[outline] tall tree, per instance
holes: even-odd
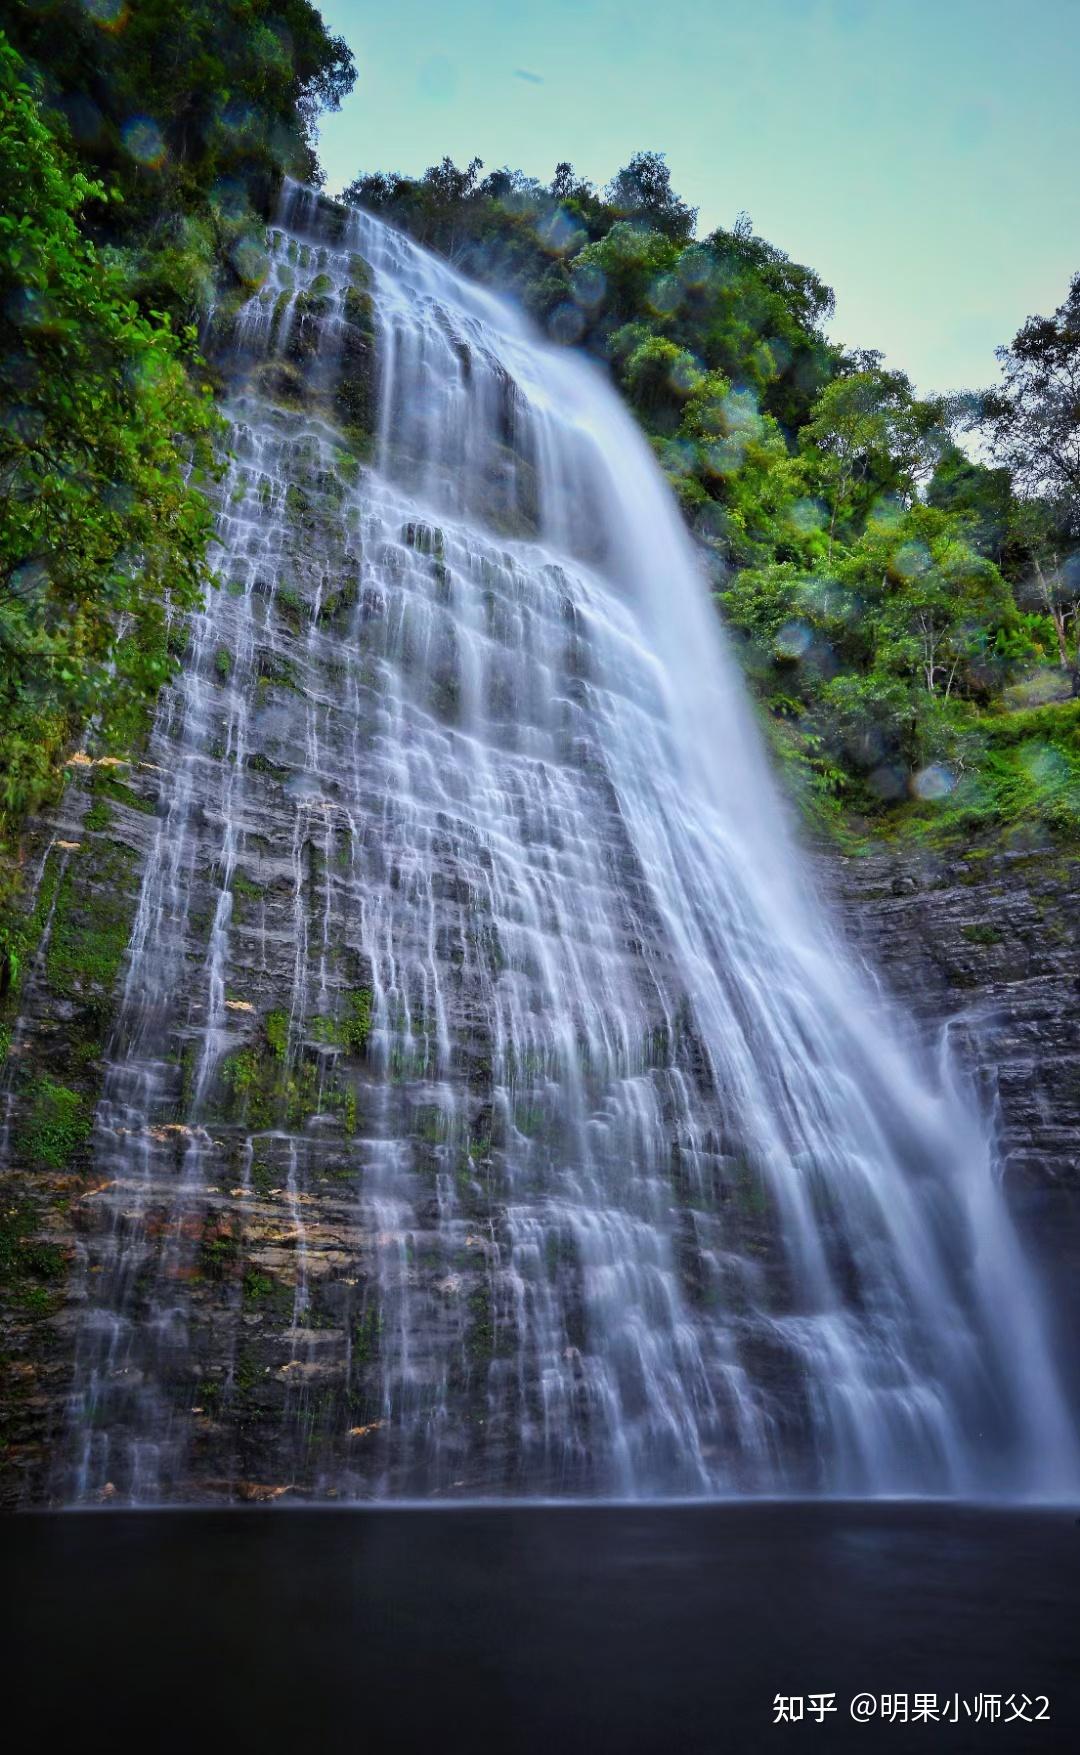
[[[926,490],[927,503],[941,510],[959,514],[965,519],[970,539],[978,550],[999,565],[1003,564],[1011,547],[1012,523],[1016,507],[1010,471],[1004,466],[992,468],[971,458],[958,446],[950,442],[945,446]]]
[[[662,233],[678,243],[686,243],[693,235],[698,211],[688,206],[672,189],[670,171],[661,152],[639,152],[612,179],[606,191],[607,199],[622,217]]]
[[[130,206],[173,195],[177,173],[205,186],[222,175],[260,180],[286,169],[300,176],[316,176],[315,135],[319,111],[337,106],[356,77],[352,54],[343,40],[331,36],[311,0],[140,0],[136,6],[108,0],[39,0],[9,9],[8,36],[45,80],[47,95],[69,120],[83,159],[111,181],[120,181]]]
[[[1009,467],[1019,489],[1057,500],[1069,497],[1080,501],[1080,275],[1075,274],[1065,300],[1051,317],[1030,316],[1009,345],[996,350],[1003,372],[1003,383],[981,395],[976,418],[996,456]]]
[[[941,400],[919,401],[905,373],[884,371],[877,365],[833,379],[823,390],[799,438],[804,451],[818,451],[825,464],[826,487],[830,506],[829,540],[830,550],[840,527],[862,515],[875,497],[889,491],[908,501],[941,452],[947,436],[944,428],[945,406]]]
[[[1074,693],[1080,683],[1080,652],[1077,647],[1080,630],[1080,531],[1072,517],[1080,503],[1062,502],[1034,495],[1015,504],[1010,524],[1011,540],[1020,562],[1017,596],[1020,602],[1048,615],[1053,625],[1060,667],[1075,674]]]

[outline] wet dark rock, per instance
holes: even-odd
[[[508,538],[536,532],[538,489],[524,412],[504,371],[493,374],[494,435],[474,427],[478,456],[426,454],[428,400],[389,410],[414,422],[376,475],[358,472],[375,428],[375,336],[365,267],[347,247],[345,210],[306,195],[275,242],[279,279],[252,303],[233,389],[234,460],[220,506],[229,581],[193,622],[184,675],[164,697],[145,763],[117,773],[88,764],[33,841],[41,919],[10,1062],[5,1207],[17,1215],[2,1303],[9,1381],[0,1400],[7,1500],[220,1499],[611,1487],[610,1385],[622,1372],[628,1437],[656,1446],[664,1479],[686,1484],[690,1431],[707,1433],[699,1469],[759,1483],[736,1416],[757,1420],[799,1484],[818,1480],[813,1398],[784,1319],[804,1316],[771,1189],[724,1043],[776,1048],[735,993],[727,1033],[706,1030],[613,774],[608,729],[594,709],[604,666],[575,633],[572,568],[527,565]],[[1001,1102],[1011,1178],[1077,1183],[1080,1066],[1075,1035],[1075,869],[1040,860],[899,857],[823,862],[847,931],[928,1033],[945,1024]],[[821,1178],[811,1188],[834,1287],[858,1309],[864,1273]],[[466,667],[454,599],[466,591],[482,731],[480,761],[464,749]],[[694,977],[724,965],[726,932],[741,928],[737,871],[729,909],[701,906],[709,931]],[[472,389],[484,385],[485,357],[452,337],[449,354]],[[751,957],[779,990],[789,966],[762,932]],[[713,1350],[707,1396],[685,1359],[702,1335]],[[592,505],[565,541],[578,554],[598,542]],[[450,516],[466,463],[477,502]],[[429,492],[451,507],[438,526],[425,518]],[[720,1344],[708,1318],[721,1304],[732,1320]],[[654,1420],[667,1393],[685,1424]],[[620,1343],[601,1353],[606,1306]]]
[[[930,1039],[946,1027],[990,1100],[1000,1101],[1000,1146],[1007,1179],[1080,1191],[1080,855],[1052,847],[1040,850],[980,849],[944,869],[936,857],[888,850],[857,858],[824,856],[819,861],[823,886],[837,901],[842,929]]]

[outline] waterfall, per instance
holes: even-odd
[[[538,338],[524,317],[372,217],[290,186],[270,238],[270,277],[229,328],[231,463],[220,501],[221,586],[192,620],[183,673],[164,698],[149,751],[161,788],[96,1122],[96,1215],[83,1240],[82,1311],[64,1492],[148,1502],[254,1489],[351,1498],[440,1492],[694,1494],[754,1491],[1049,1493],[1076,1486],[1076,1453],[1031,1280],[994,1177],[989,1127],[945,1067],[926,1066],[840,948],[793,840],[691,543],[645,441],[596,368]]]

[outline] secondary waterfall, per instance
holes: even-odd
[[[232,327],[232,464],[221,496],[221,587],[193,619],[184,672],[163,702],[151,747],[158,802],[94,1137],[101,1187],[82,1265],[84,1294],[65,1492],[162,1501],[248,1486],[354,1497],[424,1493],[1052,1492],[1076,1485],[1076,1454],[1031,1283],[994,1180],[988,1128],[946,1074],[920,1068],[844,958],[812,896],[689,539],[645,442],[596,369],[540,340],[521,316],[371,217],[290,187],[271,241],[270,277]]]

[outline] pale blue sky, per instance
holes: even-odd
[[[834,335],[850,345],[879,346],[927,392],[993,380],[993,350],[1028,314],[1058,305],[1080,260],[1080,0],[530,0],[325,0],[323,17],[354,49],[360,77],[340,114],[323,119],[321,151],[332,190],[364,168],[419,172],[442,155],[519,168],[548,181],[558,158],[600,183],[640,148],[666,151],[676,189],[700,210],[700,226],[729,225],[744,207],[760,234],[817,270],[837,291]]]

